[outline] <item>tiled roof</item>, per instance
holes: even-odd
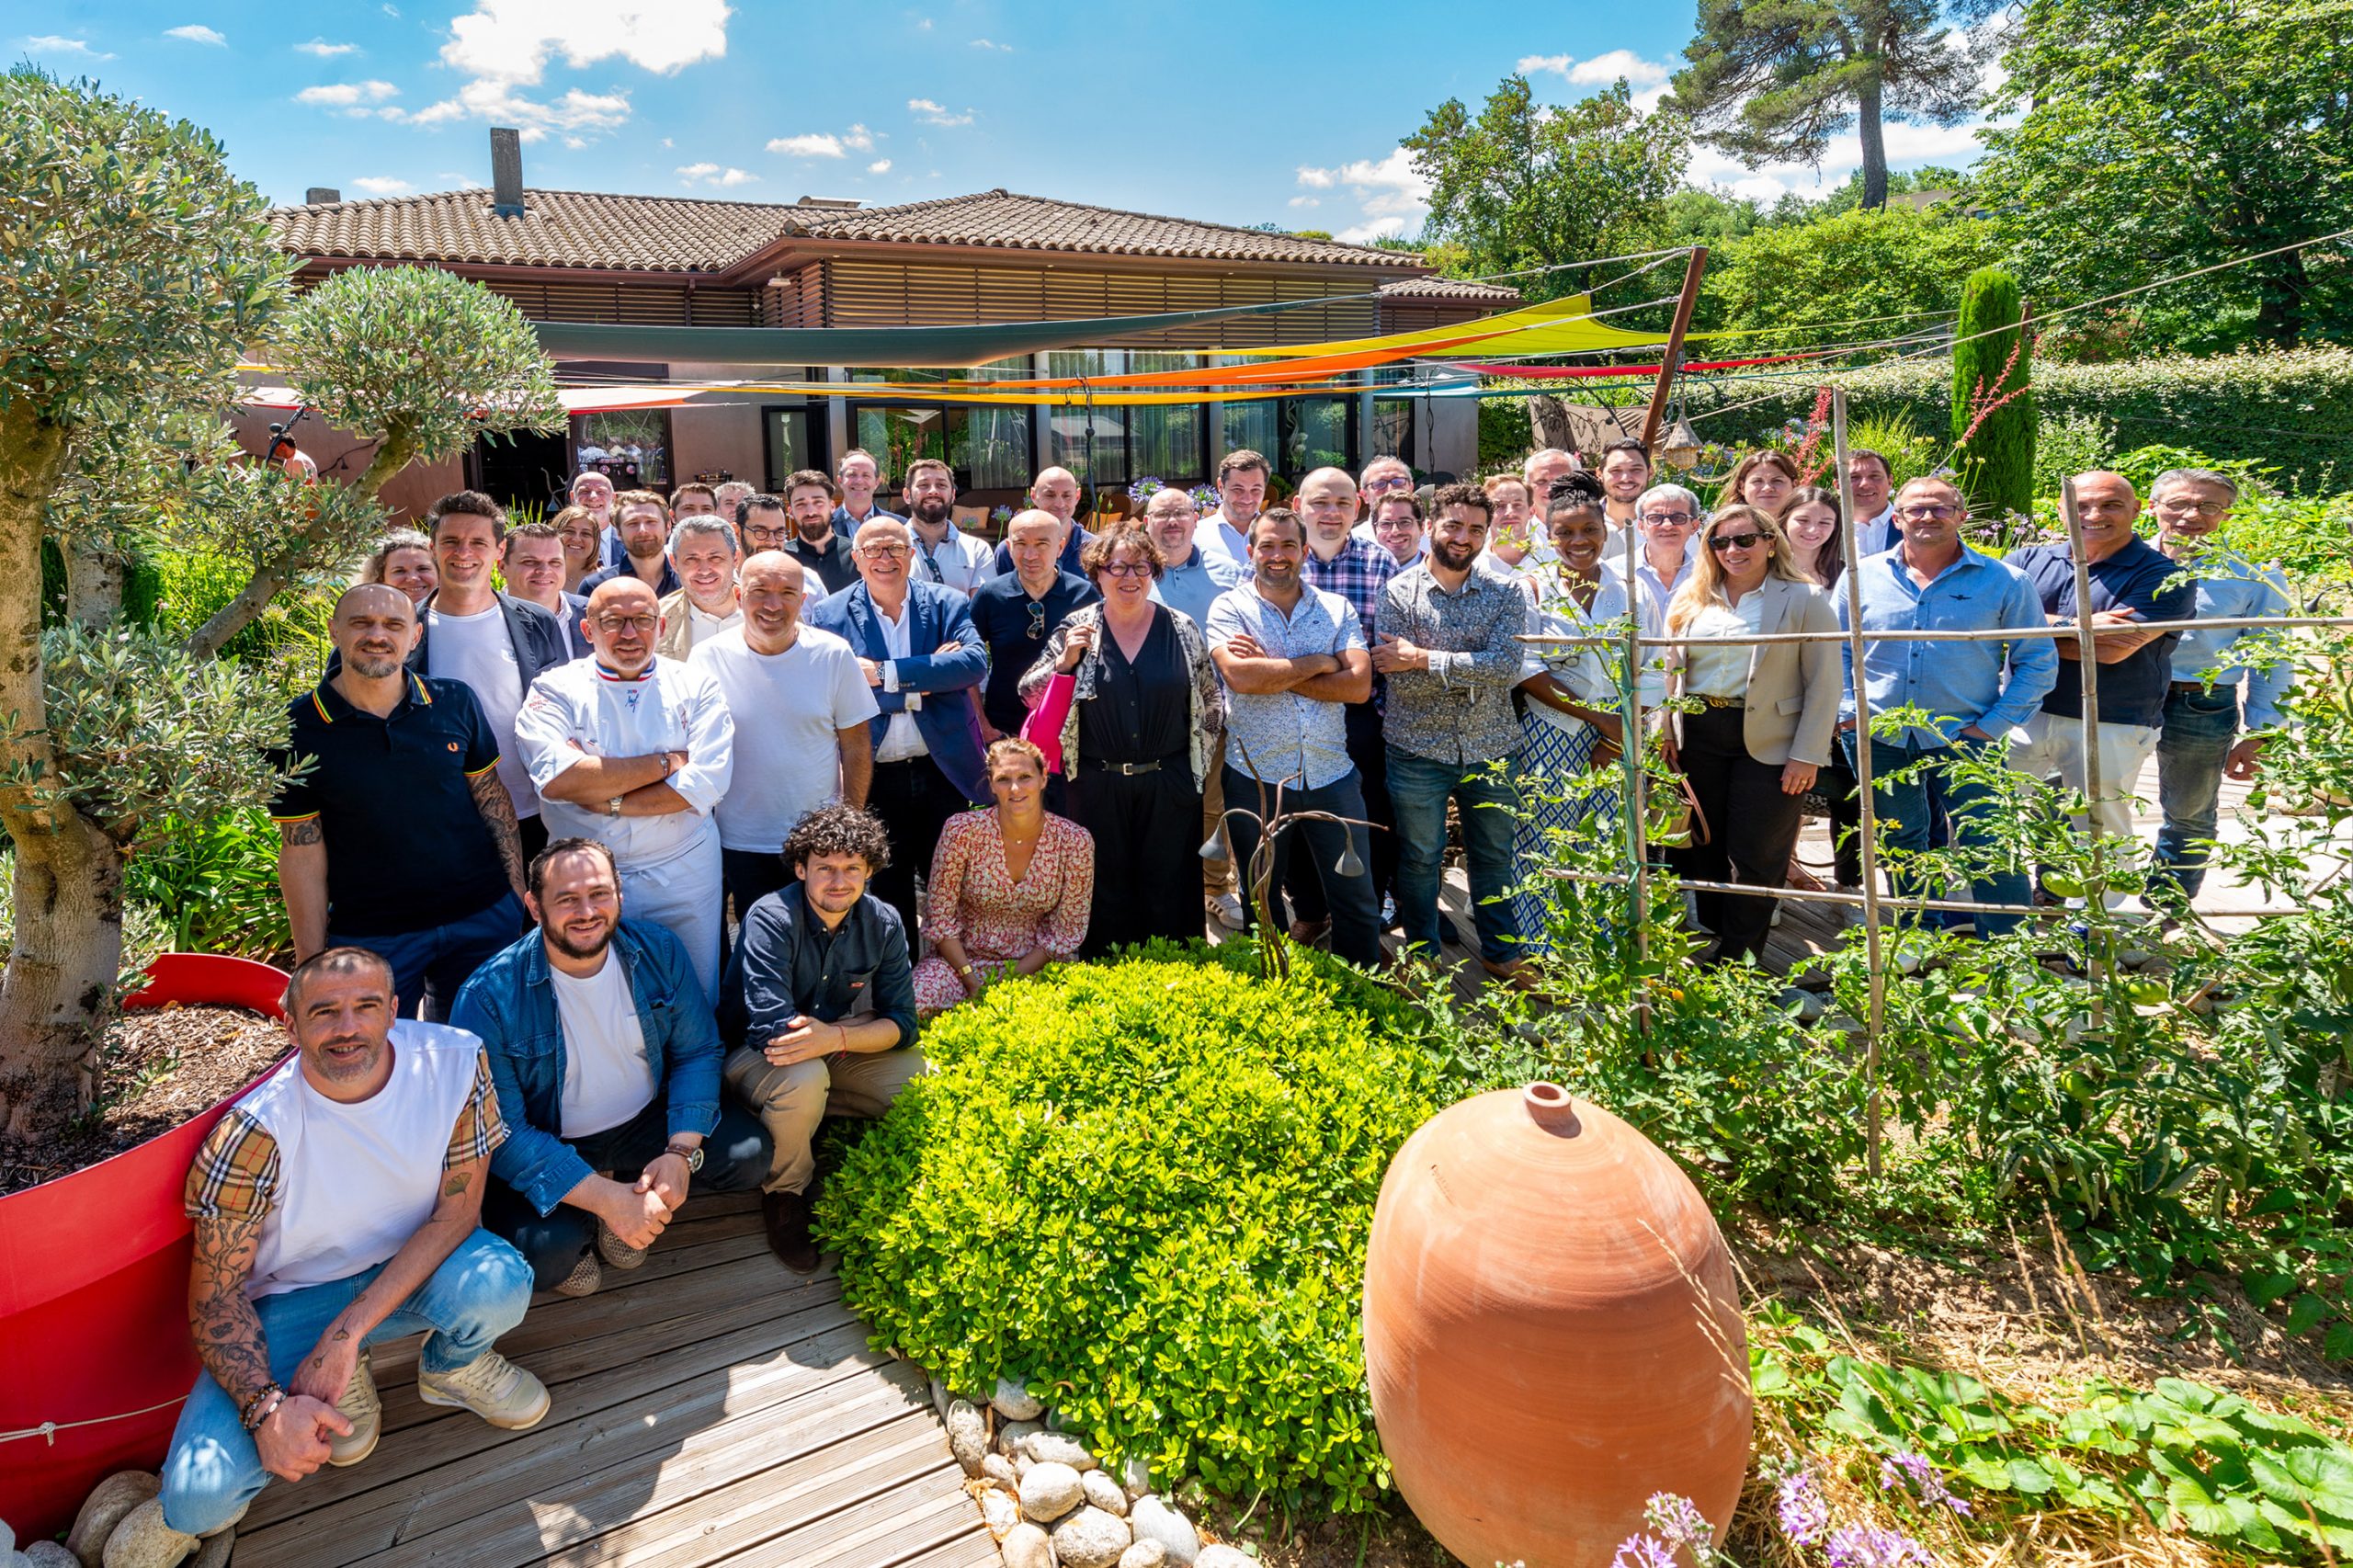
[[[1397,268],[1414,264],[1399,253],[1270,232],[1132,212],[996,191],[871,209],[528,189],[525,216],[501,219],[493,211],[490,191],[478,189],[276,209],[270,217],[281,246],[303,256],[582,267],[672,273],[722,273],[788,235],[826,243],[869,241],[1146,256]]]
[[[1384,284],[1378,292],[1386,301],[1447,301],[1505,304],[1520,301],[1519,291],[1503,285],[1428,276],[1399,279]]]

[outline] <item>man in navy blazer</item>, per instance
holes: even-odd
[[[967,597],[960,592],[910,577],[913,540],[907,524],[895,517],[874,516],[858,527],[851,553],[861,581],[826,597],[805,614],[806,622],[847,640],[881,710],[871,726],[874,761],[866,806],[882,822],[892,840],[890,863],[873,874],[870,892],[899,912],[914,949],[917,924],[915,878],[928,873],[942,827],[969,804],[991,801],[972,694],[987,674],[987,652],[972,622]]]

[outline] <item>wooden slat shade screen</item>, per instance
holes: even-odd
[[[648,281],[517,280],[501,278],[483,280],[483,287],[513,301],[529,319],[648,325],[739,326],[758,325],[756,297],[751,290],[710,289],[692,290]]]
[[[1012,321],[1080,319],[1211,309],[1364,291],[1367,281],[1360,277],[1169,276],[1065,268],[1022,268],[835,259],[801,269],[790,278],[803,280],[821,265],[824,327],[959,325]],[[1366,298],[1325,307],[1199,325],[1124,340],[1134,347],[1207,348],[1322,341],[1347,335],[1369,335],[1379,328],[1373,301]],[[767,291],[808,298],[807,287]]]

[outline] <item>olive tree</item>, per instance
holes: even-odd
[[[0,77],[0,130],[12,154],[0,175],[0,821],[12,843],[13,930],[0,988],[0,1131],[32,1135],[76,1114],[90,1099],[90,1053],[118,990],[125,858],[163,817],[199,820],[266,800],[280,781],[266,754],[286,733],[279,697],[218,652],[280,591],[346,564],[383,521],[375,491],[411,460],[448,456],[477,434],[555,426],[561,416],[550,365],[513,306],[459,278],[417,269],[347,272],[297,298],[290,262],[271,242],[265,199],[229,174],[221,145],[203,131],[97,90],[22,67]],[[275,358],[307,403],[376,444],[371,465],[356,483],[308,483],[242,460],[222,422],[246,351]],[[137,549],[198,549],[239,562],[248,578],[233,599],[185,641],[123,621],[122,563]],[[67,565],[66,614],[44,629],[40,551],[52,540]]]

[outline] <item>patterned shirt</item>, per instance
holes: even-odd
[[[1341,597],[1357,611],[1368,648],[1371,645],[1381,602],[1389,582],[1404,570],[1384,548],[1352,538],[1328,561],[1318,558],[1312,548],[1306,552],[1302,576],[1309,585]],[[1379,711],[1385,700],[1385,678],[1376,672],[1370,700]]]
[[[1388,585],[1378,618],[1377,635],[1400,638],[1428,652],[1429,668],[1390,673],[1383,736],[1392,748],[1430,760],[1470,767],[1512,755],[1523,735],[1509,696],[1520,679],[1527,649],[1516,640],[1527,631],[1531,606],[1519,582],[1472,567],[1457,591],[1444,588],[1426,560],[1401,572]]]
[[[1288,692],[1241,694],[1227,688],[1224,697],[1227,766],[1261,781],[1320,790],[1346,777],[1354,767],[1346,750],[1345,705]],[[1222,594],[1211,607],[1206,633],[1213,648],[1246,633],[1272,658],[1286,659],[1314,653],[1336,655],[1367,646],[1358,619],[1338,595],[1305,587],[1289,616],[1261,597],[1253,578]]]
[[[191,1168],[184,1189],[184,1210],[193,1221],[221,1218],[260,1219],[277,1208],[279,1162],[277,1140],[253,1115],[233,1106],[207,1136]],[[488,1156],[506,1141],[508,1131],[501,1117],[485,1055],[478,1056],[473,1087],[453,1128],[441,1165],[446,1171]]]

